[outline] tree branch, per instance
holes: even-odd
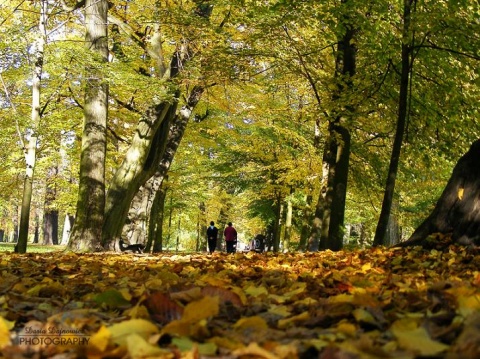
[[[480,60],[480,56],[475,54],[471,54],[459,51],[452,49],[439,46],[435,44],[430,40],[428,40],[429,45],[423,45],[425,44],[415,46],[414,48],[427,48],[448,52],[457,55],[469,58],[476,60]]]

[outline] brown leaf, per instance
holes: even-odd
[[[147,297],[144,303],[150,314],[152,319],[156,322],[162,324],[166,324],[174,320],[180,319],[183,313],[183,308],[175,301],[170,298],[169,295],[159,292],[155,292]]]
[[[239,296],[235,293],[226,288],[211,286],[207,286],[203,288],[202,287],[201,293],[205,296],[218,296],[221,304],[228,302],[232,303],[234,305],[239,307],[243,306],[243,304]]]

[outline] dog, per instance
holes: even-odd
[[[141,244],[133,244],[125,245],[124,241],[122,239],[119,241],[119,245],[121,252],[130,251],[134,253],[143,254],[143,250],[145,249],[145,245]]]

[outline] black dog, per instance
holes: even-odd
[[[125,245],[124,241],[120,239],[119,243],[120,249],[122,252],[126,251],[130,251],[134,253],[137,253],[142,254],[145,247],[143,244],[133,244]]]

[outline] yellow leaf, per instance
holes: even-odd
[[[293,324],[299,322],[307,320],[311,317],[310,316],[308,312],[302,312],[302,313],[292,317],[284,319],[281,319],[279,320],[277,325],[279,329],[283,329],[293,323]]]
[[[411,319],[401,319],[392,324],[391,331],[397,339],[400,346],[405,349],[410,350],[423,356],[436,356],[449,348],[449,346],[439,342],[432,340],[424,327],[418,327],[416,321]]]
[[[182,336],[187,336],[191,335],[191,332],[197,329],[198,328],[194,328],[198,325],[197,324],[184,321],[180,320],[174,320],[169,323],[162,328],[162,334],[166,334]]]
[[[206,340],[209,342],[213,343],[218,347],[224,348],[229,350],[230,351],[244,347],[244,345],[240,342],[235,341],[233,338],[221,337],[216,336]]]
[[[268,329],[268,325],[264,319],[258,316],[253,316],[251,317],[245,317],[238,320],[234,325],[234,329],[241,331],[246,329],[255,330],[264,330]]]
[[[371,269],[371,263],[367,263],[363,265],[362,265],[361,270],[364,274],[365,273]]]
[[[377,322],[371,313],[370,313],[364,309],[360,308],[356,308],[352,313],[357,323],[362,323],[377,324]]]
[[[232,354],[237,357],[248,356],[252,356],[256,358],[269,359],[278,359],[279,357],[273,354],[259,346],[257,343],[250,343],[247,347],[235,350]]]
[[[340,294],[338,295],[329,297],[328,299],[328,303],[351,303],[353,300],[354,298],[355,297],[349,294]]]
[[[153,345],[149,343],[141,336],[137,334],[131,334],[126,339],[126,343],[130,357],[134,359],[139,358],[145,358],[149,357],[160,358],[172,358],[173,354],[168,351],[164,350],[157,346]]]
[[[342,322],[338,324],[337,327],[338,332],[342,333],[350,337],[355,337],[358,332],[358,327],[353,324],[346,322]]]
[[[91,336],[89,342],[89,347],[93,347],[94,348],[101,353],[105,352],[107,348],[110,341],[111,335],[110,331],[104,326],[102,326],[98,331],[98,332]]]
[[[458,304],[458,310],[459,314],[466,318],[471,314],[480,310],[480,294],[473,294],[475,295],[463,296],[465,295],[460,296],[457,298]]]
[[[159,332],[159,328],[149,321],[142,319],[131,319],[111,326],[107,329],[110,331],[112,339],[115,343],[121,345],[125,345],[127,337],[132,334],[136,334],[146,339],[151,335]]]
[[[9,327],[11,330],[12,326],[12,322],[10,322],[2,317],[0,317],[0,349],[2,349],[7,346],[11,344]]]
[[[194,323],[207,318],[217,315],[219,311],[219,296],[210,297],[212,296],[207,296],[199,300],[189,303],[185,308],[181,321],[189,323]]]
[[[145,319],[149,319],[150,315],[147,309],[144,305],[138,305],[138,304],[133,307],[132,308],[125,311],[124,314],[133,319],[141,318]]]
[[[458,199],[461,200],[463,199],[464,193],[464,188],[459,188],[458,193]]]
[[[261,286],[260,287],[250,286],[245,290],[246,294],[251,296],[256,297],[263,295],[268,295],[268,292],[266,288]]]
[[[286,317],[291,315],[291,313],[289,307],[282,305],[273,305],[269,308],[268,312],[273,314],[278,315],[282,317]]]

